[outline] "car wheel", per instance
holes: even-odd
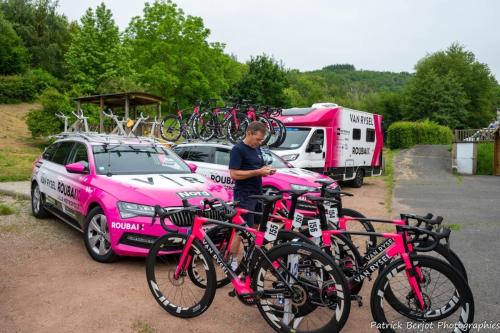
[[[96,261],[104,263],[108,263],[116,260],[118,257],[112,250],[110,239],[110,234],[106,217],[103,211],[99,206],[92,209],[87,217],[84,229],[84,239],[85,245],[90,256]]]
[[[351,186],[356,188],[360,188],[363,184],[364,171],[362,169],[358,169],[355,177],[350,183]]]
[[[33,216],[37,218],[45,218],[49,216],[49,212],[45,209],[44,204],[44,197],[40,190],[39,184],[35,183],[34,183],[31,190],[31,204]]]

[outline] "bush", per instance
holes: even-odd
[[[46,71],[40,69],[36,69],[28,72],[24,75],[0,76],[0,103],[8,103],[31,102],[35,100],[40,93],[49,87],[59,87],[59,81]]]
[[[55,116],[55,113],[61,113],[69,115],[72,109],[70,98],[53,88],[47,88],[42,94],[39,100],[43,107],[41,110],[33,110],[28,113],[26,121],[28,128],[31,132],[33,138],[37,137],[50,135],[58,133],[62,131],[64,125],[63,121]]]
[[[477,170],[476,174],[481,175],[493,175],[494,168],[493,165],[494,146],[493,142],[485,142],[477,144]]]
[[[430,121],[414,122],[401,121],[391,124],[388,130],[388,144],[391,149],[404,148],[408,148],[416,144],[451,144],[453,136],[452,131],[448,127],[439,125]]]

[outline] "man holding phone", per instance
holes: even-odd
[[[262,194],[262,177],[270,175],[276,172],[275,168],[265,165],[260,148],[267,133],[267,128],[263,123],[255,121],[248,125],[245,138],[234,146],[230,154],[229,170],[231,178],[235,180],[234,195],[234,200],[239,202],[239,207],[254,211],[260,210],[260,206],[256,199],[249,198],[249,195]],[[248,226],[254,226],[257,220],[254,214],[245,214],[243,216]]]

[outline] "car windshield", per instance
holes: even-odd
[[[287,149],[296,149],[302,146],[305,141],[307,136],[309,133],[311,129],[309,128],[302,128],[286,127],[286,136],[285,140],[280,146],[276,148],[274,148],[279,150],[282,149],[286,150]]]
[[[289,168],[290,166],[287,162],[277,155],[268,149],[261,148],[261,150],[264,161],[265,164],[273,167],[278,169],[281,168]]]
[[[136,174],[189,173],[191,172],[188,166],[173,152],[158,146],[134,145],[119,144],[121,145],[99,145],[93,146],[93,151],[96,169],[97,174],[114,174],[118,175],[131,174]]]

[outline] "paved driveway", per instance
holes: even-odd
[[[447,146],[418,146],[411,149],[402,151],[394,161],[396,180],[396,185],[394,193],[394,213],[405,212],[414,212],[424,214],[428,212],[443,216],[447,224],[456,224],[460,226],[460,231],[452,231],[451,246],[459,255],[467,268],[471,287],[474,294],[476,309],[475,322],[500,320],[500,177],[490,176],[455,176],[451,171],[450,153]]]

